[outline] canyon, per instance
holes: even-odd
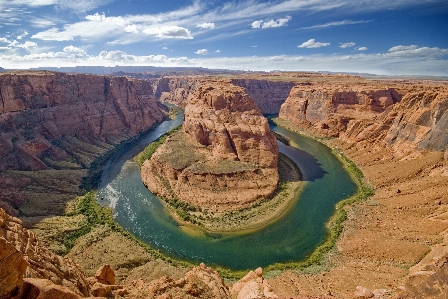
[[[0,74],[1,102],[0,184],[2,188],[0,203],[6,212],[0,211],[0,249],[2,286],[0,298],[20,296],[21,290],[43,294],[65,291],[73,297],[101,295],[140,298],[177,297],[188,298],[445,298],[447,286],[448,176],[448,85],[446,81],[391,79],[368,79],[355,76],[308,73],[274,73],[263,76],[245,73],[234,78],[205,76],[155,79],[143,81],[118,77],[79,75],[45,72]],[[59,216],[70,210],[70,203],[79,193],[78,185],[87,172],[91,162],[120,142],[136,136],[162,120],[167,112],[155,99],[160,98],[186,107],[193,95],[211,80],[242,85],[257,104],[265,102],[262,113],[279,113],[278,123],[292,130],[317,137],[330,146],[342,152],[360,168],[366,180],[376,191],[369,199],[344,206],[347,215],[342,232],[335,246],[320,263],[305,269],[289,269],[263,274],[262,268],[252,271],[239,280],[224,281],[216,271],[204,265],[184,266],[161,260],[105,225],[97,227],[79,239],[66,257],[55,254],[63,251],[59,245],[65,229],[74,231],[82,220],[77,216]],[[108,263],[115,271],[116,281],[101,279],[101,272],[96,270]],[[95,283],[99,292],[91,293]]]

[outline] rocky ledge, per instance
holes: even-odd
[[[158,149],[151,158],[143,163],[141,170],[143,182],[153,193],[170,200],[176,199],[204,210],[219,211],[228,211],[248,207],[272,195],[276,189],[279,177],[277,168],[278,152],[277,142],[260,110],[242,88],[226,83],[216,81],[207,83],[196,89],[185,109],[185,118],[182,130],[171,136]]]

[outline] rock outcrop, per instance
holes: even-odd
[[[249,206],[269,196],[275,191],[278,181],[277,161],[278,157],[278,147],[276,139],[270,131],[267,120],[262,116],[259,109],[242,88],[220,82],[210,82],[197,89],[185,109],[185,118],[182,131],[170,137],[142,167],[141,171],[143,182],[153,193],[166,198],[179,200],[206,209],[222,211],[227,210],[234,210]]]
[[[22,222],[17,218],[7,215],[4,210],[0,209],[0,244],[2,247],[0,251],[2,256],[5,255],[5,260],[0,263],[2,268],[0,273],[9,273],[8,278],[2,286],[14,286],[11,290],[22,285],[21,277],[46,279],[55,284],[64,286],[68,288],[79,295],[89,295],[89,287],[86,277],[81,269],[70,259],[59,256],[53,253],[40,245],[38,240],[34,233],[22,227]],[[8,263],[11,259],[15,259],[14,267],[9,268]]]
[[[178,280],[174,280],[170,277],[164,276],[157,280],[146,283],[141,279],[133,282],[133,285],[129,287],[129,298],[204,298],[231,299],[230,294],[228,289],[220,275],[217,272],[203,264],[194,268],[188,272],[183,277]]]

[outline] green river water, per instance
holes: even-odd
[[[279,143],[280,151],[292,159],[300,169],[304,181],[297,203],[284,217],[262,229],[248,234],[214,235],[193,236],[185,233],[179,226],[166,212],[159,199],[148,191],[142,183],[138,165],[131,159],[148,144],[167,131],[182,123],[183,116],[181,112],[174,120],[164,122],[145,136],[132,148],[110,160],[104,168],[97,198],[101,204],[111,206],[114,210],[115,220],[128,231],[154,248],[171,257],[196,262],[203,262],[210,266],[219,266],[236,270],[254,269],[258,267],[265,267],[272,264],[303,260],[327,238],[326,224],[334,212],[336,203],[356,193],[357,187],[341,163],[333,154],[330,148],[316,141],[274,125],[270,126],[272,130],[290,139],[290,146]]]

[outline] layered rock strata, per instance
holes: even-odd
[[[148,130],[152,126],[163,119],[164,113],[153,92],[150,82],[129,79],[122,77],[115,77],[47,72],[18,72],[0,74],[0,188],[4,190],[0,196],[0,205],[11,212],[26,201],[25,195],[18,192],[31,181],[4,173],[9,170],[32,171],[51,169],[75,170],[88,168],[93,160],[119,142]]]
[[[162,197],[179,200],[202,208],[220,211],[237,209],[249,206],[272,195],[278,184],[278,172],[277,168],[278,150],[277,142],[270,130],[267,122],[256,105],[242,88],[220,82],[211,82],[198,88],[185,108],[185,118],[182,131],[169,138],[156,152],[151,159],[144,162],[141,171],[143,182],[154,193]]]
[[[237,86],[243,87],[248,95],[250,96],[260,109],[263,114],[275,114],[279,113],[281,105],[283,104],[288,96],[291,89],[296,83],[289,81],[290,82],[251,79],[247,78],[243,79],[220,79],[224,83],[230,83]],[[194,92],[200,85],[216,78],[201,76],[193,76],[191,77],[167,77],[151,80],[155,94],[159,99],[183,108],[187,105],[189,98],[193,96]]]
[[[266,80],[244,79],[232,79],[231,81],[234,85],[243,87],[248,94],[255,102],[260,109],[263,114],[278,114],[282,105],[288,97],[290,92],[292,88],[296,83],[292,82],[272,81]]]

